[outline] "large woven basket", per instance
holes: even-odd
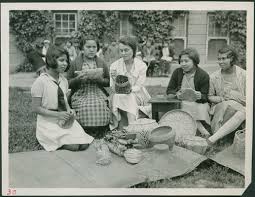
[[[150,132],[154,129],[158,127],[158,123],[155,120],[146,118],[142,118],[137,120],[136,121],[131,123],[126,127],[123,128],[129,133],[136,133],[137,139],[138,139],[138,143],[142,145],[143,148],[145,148],[149,147],[149,138]]]
[[[175,140],[177,143],[182,142],[182,138],[185,136],[195,136],[197,128],[197,126],[196,122],[190,114],[186,112],[179,109],[175,109],[177,110],[172,110],[164,114],[161,118],[159,122],[159,125],[162,126],[170,126],[176,134],[176,140]]]
[[[233,154],[237,155],[238,157],[243,158],[245,157],[245,130],[239,130],[237,131],[236,131],[233,144],[232,146],[232,150]]]
[[[115,83],[115,92],[119,94],[129,94],[131,91],[131,85],[129,81],[127,76],[123,75],[117,75]]]

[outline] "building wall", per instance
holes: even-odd
[[[19,64],[23,62],[25,58],[21,51],[17,48],[16,44],[15,37],[14,35],[10,33],[9,36],[9,72],[11,73],[15,72],[16,69]]]
[[[200,63],[203,68],[203,64],[205,64],[207,59],[206,56],[206,52],[207,32],[207,11],[190,11],[188,19],[188,24],[187,31],[188,29],[187,38],[187,47],[192,47],[197,49],[199,54],[200,54]]]

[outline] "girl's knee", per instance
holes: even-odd
[[[245,120],[246,118],[246,114],[244,113],[245,112],[237,111],[235,115],[236,118],[240,120]]]
[[[67,145],[63,145],[62,148],[66,150],[73,151],[78,151],[79,149],[79,144],[65,144]]]
[[[86,150],[89,146],[89,144],[80,144],[79,147],[80,152],[81,151]]]

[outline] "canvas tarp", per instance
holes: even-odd
[[[53,152],[39,151],[15,153],[9,154],[9,183],[11,188],[125,188],[147,181],[152,181],[179,176],[188,173],[194,169],[203,161],[207,159],[206,157],[178,146],[174,146],[173,150],[166,153],[160,153],[156,152],[151,149],[144,152],[143,160],[139,163],[134,165],[127,163],[125,159],[114,154],[111,154],[111,164],[107,166],[103,166],[96,164],[97,159],[95,146],[94,148],[92,144],[87,150],[79,152],[74,152],[63,150]]]

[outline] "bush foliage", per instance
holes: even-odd
[[[224,32],[228,32],[229,37],[230,39],[230,43],[237,51],[239,55],[239,63],[242,67],[246,68],[246,34],[247,30],[246,17],[246,11],[216,11],[214,14],[216,20],[216,24],[220,26],[222,31]]]
[[[18,48],[25,53],[26,44],[35,42],[39,38],[49,38],[52,42],[55,35],[53,13],[49,10],[10,10],[10,30],[16,37],[16,41]],[[129,17],[129,21],[134,25],[134,29],[133,33],[137,36],[139,40],[145,37],[151,37],[157,40],[161,41],[172,37],[173,29],[174,31],[173,21],[180,16],[184,16],[189,11],[159,10],[135,10],[133,11],[126,11]],[[121,15],[119,11],[109,10],[84,10],[80,12],[80,19],[78,22],[78,31],[72,33],[71,37],[79,39],[83,35],[93,35],[102,41],[111,41],[116,40],[116,38],[119,34],[120,21]],[[220,26],[222,31],[227,31],[230,39],[230,44],[236,48],[239,55],[240,63],[243,67],[246,67],[246,11],[216,11],[214,14],[216,20],[216,24]],[[21,68],[26,70],[27,65],[22,65]]]

